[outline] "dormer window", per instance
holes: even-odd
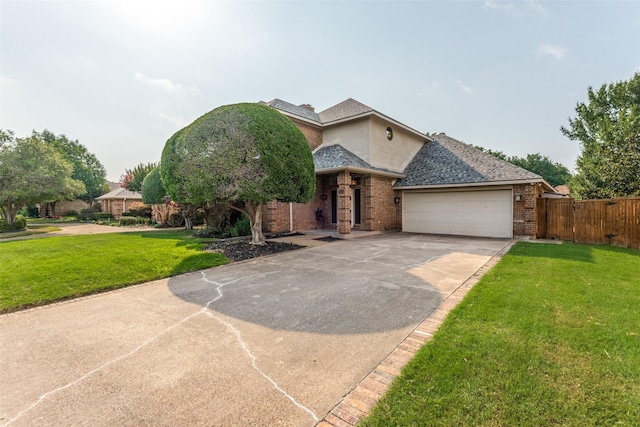
[[[387,127],[386,132],[387,139],[390,141],[393,139],[393,130],[389,127]]]

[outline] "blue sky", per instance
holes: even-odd
[[[574,114],[576,102],[586,100],[587,87],[631,78],[640,68],[640,1],[562,2],[530,1],[298,2],[222,2],[118,0],[104,1],[0,1],[0,126],[22,136],[45,129],[79,140],[106,166],[109,180],[117,180],[123,172],[141,162],[159,161],[164,143],[173,133],[219,105],[279,98],[295,104],[311,103],[318,112],[351,97],[422,132],[443,132],[462,141],[519,156],[539,152],[573,169],[580,145],[563,137],[559,129]]]

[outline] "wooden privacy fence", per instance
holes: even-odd
[[[569,198],[539,198],[536,203],[537,223],[537,238],[552,238],[572,241],[577,243],[596,244],[609,244],[617,246],[640,249],[640,197],[633,198],[620,198],[589,200],[576,200]]]

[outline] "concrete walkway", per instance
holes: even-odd
[[[0,425],[181,425],[312,426],[332,416],[340,421],[341,399],[353,392],[431,315],[497,253],[510,243],[505,240],[461,238],[393,233],[338,242],[206,270],[47,307],[0,316]]]

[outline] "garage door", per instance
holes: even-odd
[[[403,192],[403,231],[410,232],[508,238],[512,237],[512,190],[497,190],[450,192],[429,193],[419,192]]]

